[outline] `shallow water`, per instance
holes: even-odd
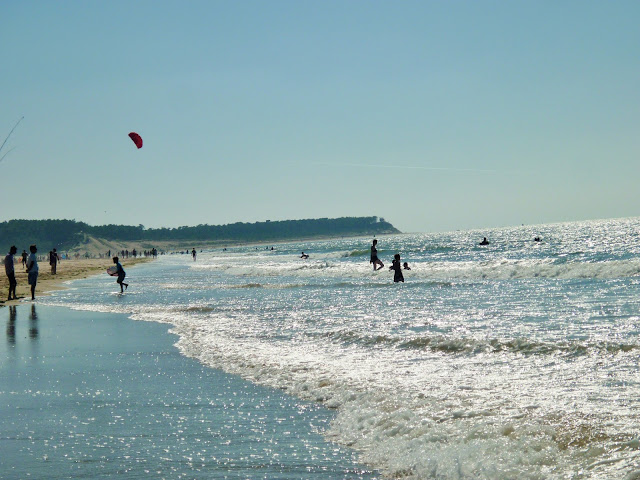
[[[374,273],[369,264],[369,237],[276,245],[274,251],[258,247],[242,247],[199,253],[196,263],[187,255],[170,255],[128,271],[131,286],[124,296],[115,295],[116,286],[107,275],[73,283],[74,288],[43,301],[88,310],[123,312],[135,319],[171,323],[181,351],[204,364],[333,408],[336,416],[323,432],[329,440],[355,448],[362,460],[393,477],[463,479],[636,478],[640,473],[637,364],[639,359],[638,323],[640,308],[640,218],[432,234],[406,234],[379,238],[378,253],[388,267],[395,252],[413,268],[404,272],[406,283],[396,284],[387,268]],[[484,235],[492,242],[487,246],[477,245]],[[302,250],[312,256],[306,260],[299,259]]]
[[[317,404],[301,401],[275,390],[255,385],[183,357],[172,345],[175,337],[167,335],[167,325],[133,322],[122,315],[79,312],[33,304],[0,309],[0,320],[6,327],[6,342],[0,342],[0,475],[3,480],[83,478],[292,479],[324,479],[361,480],[378,478],[356,462],[354,452],[328,443],[317,433],[325,429],[332,414]]]

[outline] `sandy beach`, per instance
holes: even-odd
[[[91,258],[62,260],[58,265],[56,274],[52,276],[49,264],[43,261],[39,262],[39,272],[36,290],[36,297],[45,295],[49,292],[65,288],[64,283],[70,280],[74,280],[105,272],[107,268],[113,265],[112,260],[108,258],[97,259]],[[7,301],[9,282],[4,270],[0,273],[0,305],[17,305],[21,300],[30,299],[30,287],[27,280],[27,274],[21,263],[17,261],[15,268],[17,286],[16,293],[18,300]],[[148,257],[127,258],[121,261],[125,270],[134,265],[153,260]]]

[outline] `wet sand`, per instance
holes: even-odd
[[[43,261],[39,262],[39,272],[36,290],[36,299],[40,296],[45,295],[49,292],[65,288],[65,282],[78,279],[105,272],[107,268],[113,265],[112,260],[108,258],[98,259],[91,259],[82,258],[76,259],[63,260],[58,264],[56,275],[51,274],[50,264]],[[16,293],[18,300],[7,301],[9,283],[3,268],[0,274],[0,305],[16,305],[22,300],[30,300],[31,296],[26,272],[20,261],[14,265],[16,276],[17,286]],[[126,269],[136,264],[151,261],[149,257],[121,259],[122,266]]]
[[[333,414],[319,405],[294,399],[279,391],[254,385],[238,377],[205,367],[195,360],[183,357],[173,345],[177,338],[168,332],[169,325],[129,320],[125,315],[76,311],[29,302],[0,309],[0,321],[5,339],[0,344],[0,478],[7,480],[66,478],[135,478],[244,479],[371,480],[378,477],[356,463],[355,453],[325,441],[318,432],[326,428]]]

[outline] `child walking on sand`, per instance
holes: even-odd
[[[125,289],[128,288],[128,284],[123,282],[126,275],[126,273],[123,268],[119,261],[119,257],[113,257],[113,262],[116,266],[117,270],[117,282],[120,286],[121,290],[121,293],[123,293],[123,284]]]

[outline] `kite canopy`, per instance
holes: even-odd
[[[143,141],[139,134],[135,133],[136,132],[133,132],[129,133],[129,136],[133,142],[134,142],[138,149],[142,148],[143,144]]]

